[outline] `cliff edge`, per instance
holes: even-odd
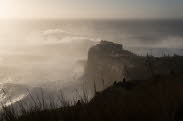
[[[144,80],[148,80],[155,77],[160,76],[165,76],[171,74],[177,73],[178,74],[182,74],[183,72],[183,65],[181,62],[183,59],[182,57],[175,56],[173,57],[163,57],[159,58],[147,55],[146,57],[142,56],[138,56],[131,52],[123,48],[123,45],[114,43],[112,42],[102,40],[100,43],[90,48],[89,52],[88,53],[88,58],[87,63],[85,68],[85,72],[84,76],[87,81],[86,84],[93,85],[94,83],[98,91],[110,86],[115,82],[123,81],[124,79],[127,81],[133,81],[140,82]]]

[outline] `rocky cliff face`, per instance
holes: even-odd
[[[91,48],[90,49],[88,53],[88,59],[87,64],[85,70],[85,76],[90,83],[94,83],[94,81],[95,81],[97,89],[101,89],[111,85],[115,81],[122,81],[124,78],[128,80],[139,79],[143,79],[143,80],[149,77],[150,75],[151,74],[146,74],[142,76],[142,73],[139,72],[147,73],[147,69],[141,64],[141,58],[130,52],[126,50],[124,50],[122,45],[113,43],[112,42],[102,41],[101,42],[101,43],[96,45]],[[139,66],[141,66],[140,71],[139,70],[138,72]],[[136,73],[132,72],[136,69]],[[135,61],[138,60],[139,62]]]
[[[90,49],[88,53],[88,60],[85,68],[85,72],[84,76],[87,81],[87,84],[92,85],[94,85],[98,91],[99,91],[111,85],[116,81],[116,82],[121,81],[125,78],[128,81],[138,81],[147,80],[151,78],[156,75],[168,75],[170,72],[179,71],[180,75],[183,71],[182,72],[183,67],[181,63],[182,57],[177,59],[176,57],[167,57],[157,58],[149,56],[145,57],[136,56],[136,55],[126,50],[124,50],[122,45],[106,41],[101,41],[100,43],[96,45],[91,48]],[[176,62],[176,64],[173,63]]]

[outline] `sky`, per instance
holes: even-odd
[[[183,9],[183,0],[0,0],[0,18],[183,18],[183,13],[182,15]]]

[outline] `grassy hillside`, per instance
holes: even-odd
[[[41,101],[28,110],[24,106],[26,105],[19,105],[19,110],[20,108],[21,115],[17,113],[16,109],[10,106],[5,108],[1,114],[1,120],[4,121],[114,121],[112,120],[124,121],[178,121],[182,119],[181,116],[183,109],[183,93],[183,81],[181,76],[177,77],[170,76],[168,77],[159,77],[151,80],[147,80],[141,83],[136,83],[136,81],[126,82],[119,82],[101,92],[97,92],[95,96],[88,102],[86,94],[80,101],[73,104],[65,101],[63,96],[61,100],[63,104],[64,104],[62,108],[58,108],[54,107],[54,102],[47,104],[52,106],[52,109],[46,109],[42,108],[44,101]]]

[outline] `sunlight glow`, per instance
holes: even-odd
[[[13,5],[11,1],[5,0],[0,0],[0,18],[9,18],[13,15],[12,11]]]

